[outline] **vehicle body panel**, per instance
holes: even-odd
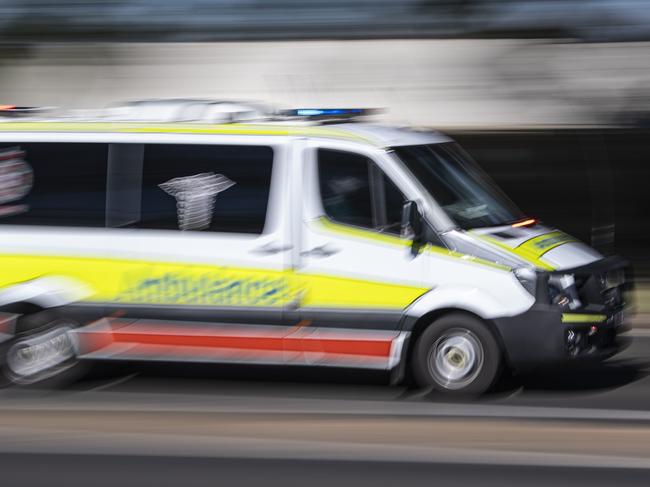
[[[53,143],[253,145],[273,147],[274,157],[266,223],[260,235],[210,232],[171,232],[167,230],[51,227],[0,225],[0,306],[26,301],[44,308],[84,309],[84,314],[98,314],[91,324],[78,329],[81,357],[110,360],[129,359],[296,364],[395,369],[405,357],[406,344],[423,319],[439,310],[465,311],[493,324],[512,361],[518,363],[537,356],[540,360],[564,358],[562,313],[553,307],[539,307],[540,296],[525,289],[512,270],[521,266],[549,273],[599,262],[601,255],[566,234],[540,224],[517,228],[510,225],[461,231],[438,203],[408,171],[389,147],[450,142],[445,135],[360,124],[342,124],[330,126],[161,124],[0,122],[0,143]],[[318,185],[316,152],[320,149],[354,152],[371,160],[408,200],[416,202],[425,222],[439,238],[414,250],[413,239],[336,223],[325,214]],[[552,336],[542,345],[554,353],[527,353],[548,333]]]

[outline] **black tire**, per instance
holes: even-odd
[[[415,343],[411,364],[413,375],[418,385],[425,388],[432,388],[445,393],[455,395],[479,395],[487,391],[496,381],[500,372],[502,357],[500,348],[494,336],[484,323],[479,319],[463,313],[451,313],[436,320],[424,330]]]
[[[66,385],[76,380],[85,372],[85,368],[78,362],[76,354],[77,349],[74,340],[74,335],[67,333],[79,325],[74,321],[63,317],[58,313],[51,310],[46,310],[24,315],[17,319],[14,338],[2,344],[0,351],[0,369],[2,373],[2,381],[4,385],[11,385],[54,388]],[[43,354],[28,361],[22,360],[22,368],[16,358],[21,356],[21,351],[36,343],[40,343],[44,342],[55,343],[61,353],[61,360],[48,366],[43,365],[43,369],[30,373],[26,371],[25,364],[29,362],[35,365],[42,359]],[[51,337],[55,342],[49,341],[44,337]]]

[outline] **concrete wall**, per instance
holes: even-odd
[[[118,101],[143,98],[188,96],[269,101],[285,107],[302,105],[386,107],[389,111],[384,117],[390,121],[421,125],[468,126],[570,124],[608,121],[627,107],[645,110],[650,76],[650,51],[648,44],[555,44],[541,41],[479,40],[375,40],[371,41],[330,41],[148,44],[144,43],[50,44],[0,47],[0,103],[73,107],[95,107]]]

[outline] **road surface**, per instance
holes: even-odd
[[[650,473],[650,333],[639,330],[631,348],[605,364],[579,370],[542,373],[502,382],[496,391],[477,400],[457,401],[405,388],[386,386],[384,375],[343,371],[270,368],[147,366],[135,364],[107,369],[59,391],[15,388],[0,390],[0,485],[313,485],[430,485],[649,485]]]

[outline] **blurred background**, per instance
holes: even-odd
[[[650,0],[18,0],[0,0],[0,104],[89,108],[135,99],[192,97],[270,102],[280,107],[315,106],[385,107],[380,121],[440,129],[457,138],[526,213],[558,227],[605,252],[621,254],[632,261],[637,278],[635,325],[642,337],[650,323],[650,191]],[[418,486],[438,478],[438,485],[537,485],[581,483],[647,485],[650,391],[647,350],[637,343],[618,362],[597,369],[525,379],[463,409],[414,395],[406,388],[389,391],[361,376],[304,375],[300,372],[228,371],[226,382],[215,382],[212,373],[189,371],[163,381],[154,370],[135,380],[131,371],[116,379],[85,383],[58,395],[2,392],[0,430],[6,454],[0,456],[0,467],[16,470],[27,485],[58,485],[29,468],[36,460],[19,452],[46,451],[38,465],[65,477],[69,486],[104,467],[147,482],[157,470],[157,485],[177,485],[189,479],[239,486],[243,482],[284,485],[304,480],[375,485],[403,480]],[[128,452],[166,455],[174,460],[132,460]],[[114,456],[77,458],[79,444],[88,452]],[[116,479],[110,475],[98,480],[112,486]],[[393,469],[376,462],[402,462]],[[256,381],[271,378],[270,387]]]
[[[199,97],[264,101],[283,107],[308,106],[357,106],[386,108],[385,122],[439,128],[457,137],[527,213],[559,227],[607,252],[615,250],[633,260],[640,279],[650,274],[647,249],[650,227],[645,217],[650,204],[643,188],[649,175],[647,133],[650,125],[650,0],[187,0],[139,0],[99,1],[1,0],[0,5],[0,103],[89,109],[127,100],[157,97]]]

